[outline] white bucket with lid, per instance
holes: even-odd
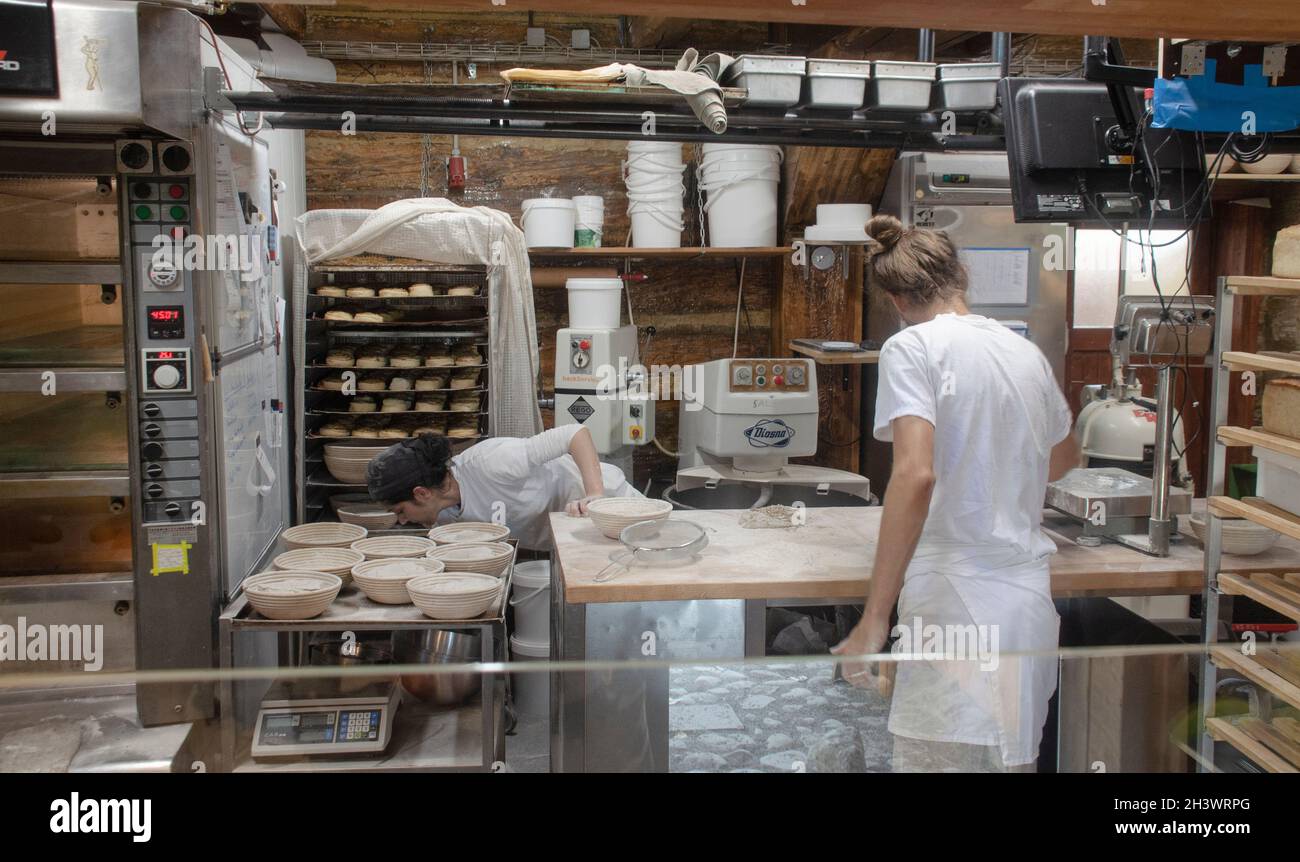
[[[602,196],[576,196],[572,199],[575,205],[575,233],[573,243],[574,247],[597,248],[602,244],[604,205]]]
[[[515,565],[512,577],[512,593],[509,604],[514,608],[515,635],[524,641],[549,643],[550,627],[550,563],[546,560],[531,560]]]
[[[705,193],[710,245],[714,247],[741,247],[776,246],[777,236],[778,193],[782,155],[779,147],[764,145],[705,144],[700,169],[700,187]]]
[[[522,205],[521,225],[525,235],[527,248],[571,248],[573,243],[576,219],[576,206],[571,199],[552,198],[526,199]]]
[[[550,674],[544,672],[512,673],[511,682],[514,704],[518,713],[534,716],[550,716]],[[547,661],[550,657],[550,648],[549,641],[539,642],[521,639],[516,635],[511,635],[510,640],[511,661],[520,663],[534,661]]]
[[[616,329],[620,326],[623,282],[618,278],[569,278],[566,282],[570,328],[583,329]]]

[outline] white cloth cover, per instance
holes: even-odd
[[[328,209],[310,211],[296,218],[297,237],[308,264],[368,253],[412,258],[436,263],[487,266],[489,293],[489,363],[491,432],[496,436],[528,437],[540,432],[543,426],[535,392],[540,368],[529,259],[523,233],[506,213],[483,206],[465,208],[443,198],[416,198],[397,201],[375,210]],[[295,267],[295,296],[305,294],[306,266]]]

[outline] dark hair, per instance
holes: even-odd
[[[415,487],[440,488],[450,475],[451,459],[451,443],[445,436],[431,433],[424,433],[390,447],[369,462],[366,474],[368,491],[373,499],[385,505],[391,505],[412,500]]]
[[[938,300],[947,300],[965,293],[968,283],[968,276],[953,242],[946,232],[919,228],[905,228],[898,218],[891,215],[876,215],[866,223],[866,232],[873,241],[870,260],[872,283],[911,306],[924,307]]]

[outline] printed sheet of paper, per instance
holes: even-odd
[[[1025,247],[1003,248],[973,247],[960,249],[959,254],[969,273],[968,303],[972,305],[1028,305],[1030,249]]]

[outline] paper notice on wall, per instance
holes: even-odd
[[[1019,306],[1028,305],[1030,249],[1026,247],[998,248],[986,247],[960,248],[959,255],[970,276],[967,299],[968,305],[998,305]]]

